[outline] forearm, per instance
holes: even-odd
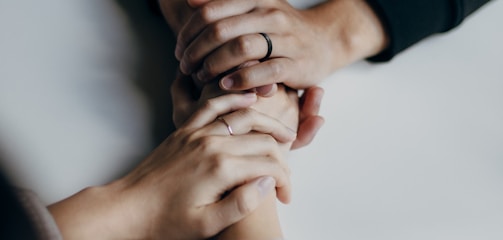
[[[121,181],[117,181],[103,186],[89,187],[67,198],[48,206],[48,209],[56,222],[64,239],[68,240],[105,239],[140,239],[148,235],[148,230],[142,227],[141,223],[148,220],[134,213],[135,206],[131,200],[131,195],[127,196]]]
[[[331,60],[333,70],[338,69],[346,65],[355,61],[376,55],[386,48],[388,44],[388,38],[382,23],[372,8],[363,0],[356,0],[352,1],[344,0],[330,0],[307,10],[306,13],[312,21],[315,21],[313,26],[320,26],[319,30],[321,39],[333,54],[334,59]]]

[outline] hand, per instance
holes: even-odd
[[[276,120],[249,108],[257,99],[254,94],[230,94],[210,100],[195,112],[176,132],[171,135],[137,167],[123,178],[106,186],[83,191],[64,201],[54,204],[50,208],[66,239],[97,239],[91,234],[98,234],[100,238],[121,239],[188,239],[201,239],[211,237],[230,225],[249,215],[276,186],[281,201],[289,202],[289,174],[277,142],[292,142],[296,134]],[[229,135],[227,124],[232,125],[233,135]],[[219,116],[225,120],[215,120]],[[86,232],[92,226],[96,228]]]
[[[277,82],[283,82],[287,85],[297,89],[312,86],[333,70],[329,66],[333,53],[330,48],[329,40],[323,38],[323,26],[318,25],[308,11],[300,11],[292,7],[285,0],[216,0],[208,3],[199,9],[182,29],[178,38],[176,55],[181,62],[181,71],[186,74],[196,73],[197,78],[201,81],[205,82],[248,61],[261,59],[266,55],[267,45],[263,36],[257,33],[263,32],[268,34],[273,44],[272,59],[248,68],[243,68],[223,78],[220,85],[225,89],[242,90]],[[233,80],[234,86],[227,85]]]
[[[292,120],[300,121],[297,130],[297,137],[291,148],[296,149],[305,146],[310,143],[323,123],[323,118],[318,115],[320,105],[323,94],[323,90],[318,87],[314,87],[305,90],[298,104],[297,101],[281,101],[285,106],[279,107],[286,110],[293,110],[297,109],[301,112],[299,114],[293,113],[286,114],[283,110],[278,110],[272,109],[268,112],[278,118],[291,118],[284,120],[291,122],[287,125],[293,126]],[[173,99],[173,119],[175,126],[179,127],[195,110],[199,105],[200,94],[190,77],[186,76],[180,74],[174,82],[171,88],[171,95]],[[206,89],[206,91],[211,91],[213,95],[217,94],[215,87]],[[295,97],[294,92],[290,92],[290,98]],[[277,105],[280,101],[278,101],[270,106]],[[298,105],[291,105],[295,103]]]
[[[303,89],[315,85],[333,71],[352,62],[377,53],[384,48],[386,44],[384,31],[378,19],[365,1],[330,1],[307,10],[299,10],[292,7],[284,0],[216,0],[212,1],[198,0],[188,0],[191,5],[199,8],[182,29],[179,35],[175,54],[181,62],[180,69],[184,74],[193,74],[199,81],[206,82],[221,76],[220,85],[225,90],[244,90],[279,82],[296,89]],[[245,68],[237,68],[247,61],[262,59],[266,54],[267,44],[260,32],[269,34],[273,47],[271,58],[260,64]]]

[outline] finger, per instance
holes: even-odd
[[[275,15],[264,11],[259,11],[257,10],[250,13],[238,15],[220,20],[211,24],[204,28],[198,36],[194,38],[186,48],[182,57],[180,66],[183,73],[187,74],[195,70],[201,63],[203,58],[216,49],[225,43],[240,36],[261,32],[278,32],[277,26],[276,26],[270,22],[275,22]],[[264,52],[258,59],[264,57],[266,52]],[[263,36],[262,38],[262,43],[266,43]]]
[[[267,198],[265,197],[274,190],[275,182],[273,178],[268,176],[262,176],[233,190],[230,194],[220,201],[211,205],[207,206],[203,214],[206,222],[212,223],[211,236],[221,231],[231,225],[238,222],[247,216],[260,206],[262,202]]]
[[[219,75],[241,65],[243,63],[254,60],[259,60],[265,57],[268,51],[268,43],[261,34],[253,33],[252,34],[242,35],[232,39],[215,49],[205,57],[200,69],[197,71],[197,80],[204,82],[210,81]],[[292,46],[289,42],[287,38],[276,34],[270,34],[268,35],[273,45],[270,58],[281,57],[286,57],[279,53],[288,52],[287,48]],[[224,61],[221,59],[227,59]]]
[[[322,98],[324,93],[323,89],[319,87],[312,87],[305,90],[300,100],[299,107],[300,115],[297,139],[293,143],[291,149],[297,149],[307,145],[313,140],[316,134],[323,124],[324,123],[324,119],[318,115],[321,103]]]
[[[298,71],[300,70],[290,58],[275,58],[250,67],[240,69],[222,78],[219,83],[220,87],[224,90],[246,90],[270,84],[277,83],[288,82],[288,86],[295,88],[299,88],[303,84],[294,84],[299,82],[298,77],[301,76]]]
[[[296,138],[296,131],[291,129],[276,119],[250,108],[246,108],[226,115],[221,117],[222,121],[217,121],[198,131],[200,135],[221,135],[226,136],[230,134],[233,135],[240,135],[249,133],[253,131],[270,135],[279,142],[284,143],[292,141]]]
[[[318,115],[320,108],[322,99],[324,94],[324,90],[322,88],[318,87],[316,87],[306,88],[301,98],[300,108],[300,112],[301,116],[311,116]]]
[[[311,116],[307,118],[302,122],[300,122],[298,132],[297,138],[293,143],[291,147],[291,149],[297,149],[306,146],[310,143],[311,143],[314,138],[321,127],[324,123],[324,119],[322,117],[318,116]]]
[[[207,100],[189,119],[184,127],[191,129],[198,129],[214,121],[220,115],[234,111],[239,109],[246,108],[250,106],[257,101],[257,97],[255,93],[247,93],[243,94],[230,94],[224,95],[214,98]]]
[[[261,176],[270,176],[274,178],[276,182],[276,186],[278,193],[278,198],[281,202],[286,203],[290,202],[291,187],[289,175],[290,175],[290,171],[283,158],[277,158],[272,156],[250,155],[232,155],[225,153],[227,154],[219,154],[212,158],[202,161],[201,169],[205,166],[208,170],[207,171],[210,175],[207,177],[212,181],[205,181],[201,187],[209,189],[217,187],[225,187],[221,190],[225,191],[232,189],[241,184]],[[247,146],[240,146],[243,148]]]
[[[221,149],[216,151],[226,152],[224,153],[237,156],[270,156],[276,159],[286,159],[286,157],[281,150],[279,145],[274,138],[267,134],[253,133],[254,134],[237,135],[230,137],[219,137],[223,140],[213,148],[219,148]],[[278,163],[283,167],[285,171],[289,171],[286,161],[279,161]]]
[[[257,95],[263,97],[270,97],[274,95],[277,92],[278,88],[277,84],[271,84],[263,86],[262,86],[255,88],[254,93],[255,91]]]
[[[244,14],[254,9],[256,5],[256,1],[230,0],[213,0],[198,9],[191,17],[187,23],[182,28],[178,36],[175,55],[179,61],[182,57],[185,49],[192,40],[208,25],[216,21],[233,16]]]

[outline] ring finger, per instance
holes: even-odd
[[[188,74],[192,73],[199,65],[204,57],[226,42],[239,36],[261,32],[278,32],[278,26],[270,23],[275,21],[274,14],[268,14],[267,10],[257,10],[247,14],[227,18],[214,23],[205,28],[188,46],[184,51],[183,57],[180,61],[180,69],[183,73]]]
[[[246,134],[252,131],[268,134],[270,135],[279,142],[283,143],[293,141],[296,136],[296,131],[289,128],[278,120],[261,113],[250,108],[246,108],[223,116],[218,120],[201,129],[198,134],[203,135],[221,135],[225,136],[230,135],[241,135]]]
[[[248,67],[239,69],[222,78],[219,84],[222,89],[227,90],[245,90],[276,83],[285,82],[289,82],[294,83],[298,82],[303,83],[298,79],[303,79],[304,77],[299,66],[296,66],[295,60],[288,58],[281,57],[279,58],[274,58],[264,62]],[[297,89],[301,89],[308,86],[301,85],[289,84],[290,87]]]
[[[205,58],[201,68],[197,73],[197,81],[206,82],[216,77],[221,74],[230,70],[246,62],[254,60],[259,60],[265,57],[268,51],[269,45],[263,35],[257,33],[253,33],[237,37],[227,42],[210,54]],[[290,41],[285,37],[275,34],[268,34],[271,41],[272,52],[269,58],[284,57],[278,53],[287,52],[287,47],[292,46]],[[227,59],[224,61],[221,59]]]

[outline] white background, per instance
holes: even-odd
[[[291,240],[320,239],[360,240],[365,239],[503,239],[503,60],[502,1],[493,1],[470,17],[457,29],[447,34],[432,37],[409,49],[388,63],[378,65],[360,62],[336,73],[322,84],[326,91],[321,113],[327,121],[312,145],[291,154],[291,165],[293,173],[294,195],[292,204],[279,208],[286,236]],[[71,0],[31,1],[0,1],[0,148],[7,160],[2,164],[15,183],[36,190],[45,202],[51,203],[90,185],[102,184],[121,175],[137,163],[163,135],[157,127],[169,118],[169,96],[159,97],[159,92],[168,93],[166,83],[175,62],[166,55],[172,54],[172,42],[166,27],[149,14],[148,10],[133,1]]]

